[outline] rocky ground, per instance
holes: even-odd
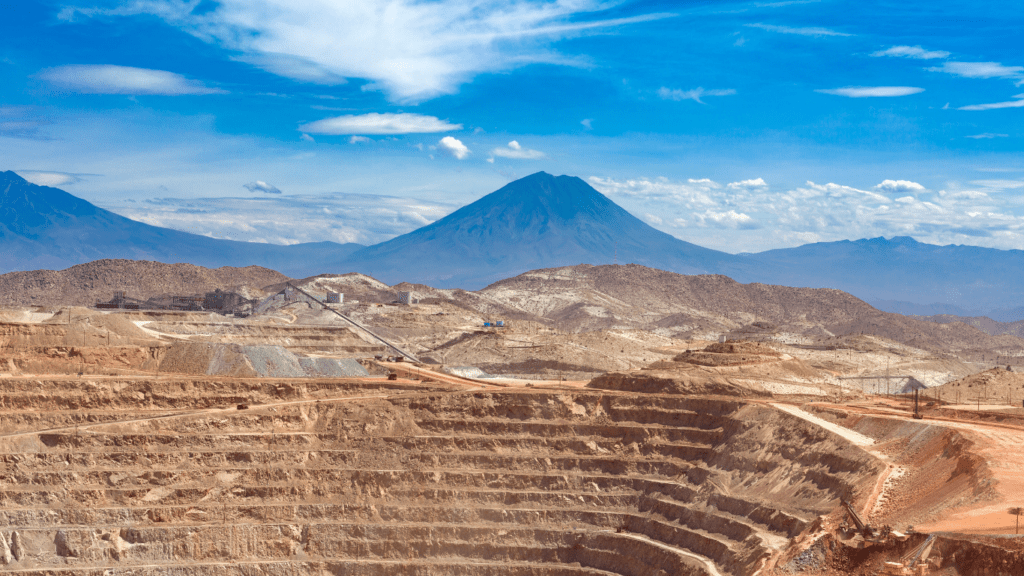
[[[953,575],[1024,574],[1013,509],[1024,506],[1024,477],[1018,463],[1024,439],[1024,409],[1012,407],[1024,394],[1018,371],[993,361],[1021,349],[1020,339],[873,312],[843,293],[738,285],[720,277],[682,277],[628,267],[578,267],[533,272],[474,293],[409,285],[390,287],[362,275],[324,276],[294,282],[310,293],[343,292],[346,300],[332,311],[298,298],[276,302],[263,313],[242,319],[208,312],[100,310],[71,306],[21,306],[0,310],[0,570],[28,574],[510,574],[595,576],[665,574],[713,576],[875,574],[938,532],[927,574]],[[262,299],[286,288],[280,278],[249,287],[256,276],[211,287],[247,289]],[[892,535],[852,535],[842,499],[875,528],[891,528]],[[904,391],[924,385],[919,418]],[[396,304],[398,290],[411,290],[420,302],[410,306]]]

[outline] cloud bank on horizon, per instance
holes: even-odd
[[[667,1],[535,0],[343,0],[327,3],[308,0],[48,0],[9,7],[0,26],[6,41],[0,56],[0,158],[32,182],[55,185],[139,219],[241,239],[219,200],[249,190],[249,217],[264,223],[247,237],[283,243],[324,239],[366,242],[405,232],[536,170],[580,176],[653,225],[682,239],[734,252],[868,236],[910,235],[922,241],[1024,249],[1024,205],[1016,197],[1024,188],[1024,62],[1017,39],[1024,16],[1012,3],[862,3],[855,14],[837,3],[766,3],[738,0],[696,6]],[[364,208],[340,209],[362,197],[416,198],[435,207],[377,226]],[[172,194],[182,203],[205,202],[203,210],[165,209]],[[268,217],[302,226],[270,226]],[[978,26],[958,26],[967,17]]]

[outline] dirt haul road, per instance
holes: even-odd
[[[1018,519],[1009,513],[1010,508],[1024,507],[1024,461],[1020,456],[1024,441],[1024,427],[1010,424],[961,421],[947,417],[914,420],[907,412],[883,407],[816,404],[816,409],[850,414],[845,423],[854,434],[877,437],[867,449],[892,464],[891,476],[873,511],[875,517],[884,518],[893,523],[910,521],[909,515],[913,509],[928,508],[927,521],[914,523],[915,529],[925,532],[950,532],[968,534],[1015,534]],[[963,451],[955,469],[948,471],[951,480],[957,476],[968,480],[956,492],[941,484],[931,495],[924,487],[930,485],[920,472],[956,451]],[[941,455],[934,447],[929,447],[927,438],[946,438]],[[924,506],[916,504],[902,511],[900,503],[925,502]],[[825,420],[826,425],[839,426],[834,422]],[[818,413],[829,418],[829,413]]]

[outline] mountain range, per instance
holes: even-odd
[[[0,173],[0,272],[64,267],[105,257],[190,263],[208,267],[260,265],[294,277],[357,271],[391,284],[406,281],[441,287],[477,288],[530,270],[581,264],[632,263],[685,274],[724,274],[740,282],[841,289],[886,310],[927,314],[987,315],[1006,322],[1024,318],[1020,304],[1024,291],[1024,251],[952,245],[937,246],[902,237],[819,243],[752,254],[728,254],[683,241],[648,226],[578,178],[537,173],[515,181],[427,226],[373,246],[324,242],[288,246],[220,240],[140,223],[97,207],[59,189],[32,185],[11,171]]]
[[[340,244],[329,242],[304,243],[286,246],[216,239],[146,224],[117,215],[59,189],[31,184],[12,171],[0,172],[0,272],[49,268],[59,269],[94,260],[107,258],[118,259],[149,260],[170,263],[189,263],[206,267],[258,265],[279,270],[287,274],[308,272],[342,259],[363,246],[356,244]]]

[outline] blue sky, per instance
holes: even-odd
[[[678,2],[524,1],[135,0],[119,1],[9,3],[0,22],[0,163],[37,183],[51,184],[135,219],[218,237],[284,243],[323,240],[374,243],[421,226],[519,177],[541,170],[579,176],[652,225],[684,240],[731,252],[756,251],[819,241],[902,235],[933,243],[1024,249],[1024,41],[1024,13],[1015,2]]]

